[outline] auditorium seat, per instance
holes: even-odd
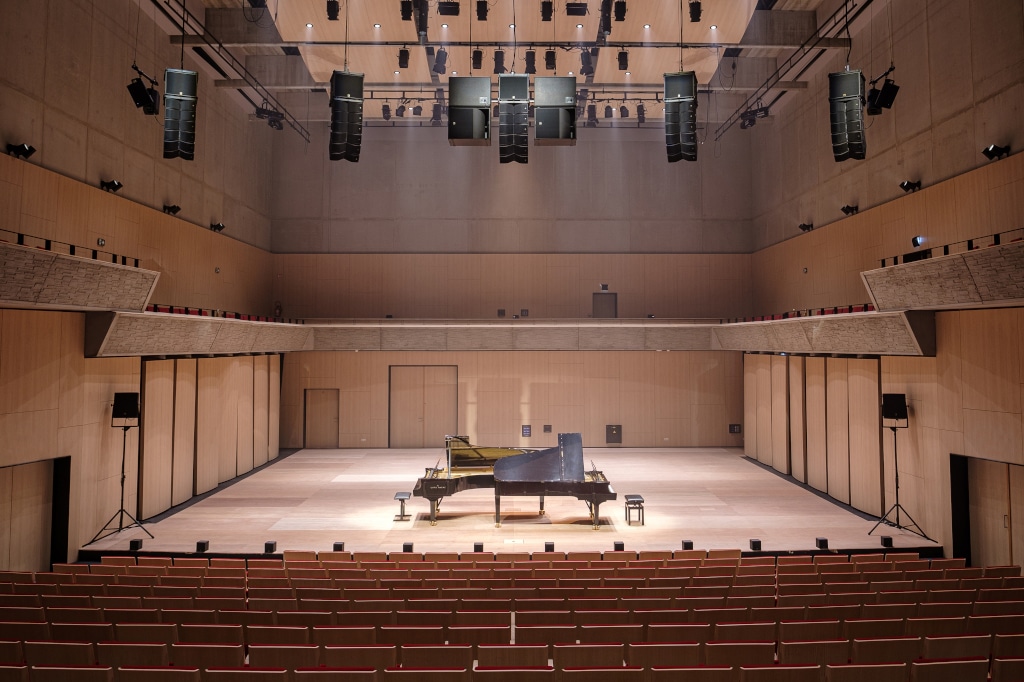
[[[823,665],[848,663],[850,648],[848,639],[829,639],[827,640],[817,640],[795,641],[781,640],[778,644],[778,659],[780,664],[790,665],[795,664],[812,664]]]
[[[93,643],[89,642],[61,641],[23,641],[24,660],[30,666],[52,665],[73,666],[90,666],[96,663],[96,654]]]
[[[321,648],[315,645],[303,644],[251,644],[248,649],[248,661],[250,666],[268,668],[285,668],[291,670],[298,667],[316,667],[321,665]]]
[[[125,666],[116,669],[116,682],[200,682],[202,678],[200,669],[193,667],[161,666]]]
[[[290,673],[284,668],[267,668],[239,667],[237,668],[210,668],[205,670],[202,676],[203,682],[287,682]]]
[[[922,642],[920,637],[906,637],[851,639],[851,663],[867,663],[910,662],[921,657]]]
[[[108,665],[116,669],[123,666],[166,666],[170,665],[169,649],[167,644],[154,642],[98,642],[96,646],[96,662],[102,665]]]
[[[556,674],[553,667],[544,665],[540,666],[505,667],[497,666],[477,666],[473,671],[472,679],[477,682],[550,682],[554,679]]]
[[[625,659],[625,646],[620,643],[555,643],[552,647],[552,660],[556,670],[562,670],[568,668],[592,666],[609,667],[622,667]]]
[[[114,672],[111,667],[97,665],[65,666],[55,665],[44,665],[32,666],[30,675],[32,682],[114,682]]]
[[[0,682],[30,682],[30,674],[29,667],[25,665],[0,664]]]
[[[722,665],[730,665],[734,667],[745,665],[765,665],[773,663],[775,659],[775,640],[770,641],[752,642],[710,641],[704,645],[704,652],[705,664],[709,666]]]
[[[311,631],[312,643],[323,646],[332,645],[354,645],[377,644],[376,634],[377,630],[373,625],[339,625],[337,626],[314,626]]]
[[[865,664],[852,663],[852,664],[825,665],[825,682],[906,682],[908,678],[908,663],[887,663]]]
[[[1024,679],[1024,657],[993,657],[991,664],[991,682],[1017,682]]]
[[[211,667],[239,667],[244,664],[245,654],[243,644],[207,643],[179,643],[171,645],[169,653],[170,661],[174,666],[195,667],[205,669]]]
[[[392,667],[384,670],[382,679],[378,673],[378,679],[388,680],[392,679],[404,682],[468,682],[472,679],[470,670],[452,667],[430,668],[414,668]]]
[[[739,666],[739,682],[820,682],[822,675],[822,669],[820,665],[812,664],[750,666]]]
[[[525,644],[517,642],[516,644],[482,644],[477,647],[477,654],[478,666],[489,667],[543,667],[547,665],[549,658],[549,650],[547,644]]]
[[[649,670],[646,678],[648,682],[678,682],[682,680],[689,682],[738,682],[738,671],[731,666],[725,665],[717,665],[715,666],[686,666],[654,667]]]
[[[619,666],[613,667],[586,666],[582,667],[566,667],[559,672],[559,679],[563,682],[643,682],[647,676],[644,668],[637,666],[627,667]]]
[[[399,664],[403,667],[431,668],[436,667],[452,667],[472,669],[474,659],[474,651],[472,646],[467,644],[439,644],[437,645],[402,645],[398,647]]]
[[[987,682],[988,678],[989,662],[987,656],[986,658],[926,660],[913,661],[910,668],[911,674],[910,678],[911,682]]]

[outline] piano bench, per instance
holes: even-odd
[[[627,525],[632,525],[632,514],[633,510],[637,511],[639,521],[641,525],[645,525],[644,516],[644,499],[642,495],[636,494],[628,494],[624,496],[625,502],[625,509]]]
[[[405,520],[410,516],[406,512],[406,503],[411,497],[411,492],[396,492],[393,499],[400,502],[400,514],[394,518],[397,520]]]

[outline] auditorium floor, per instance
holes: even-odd
[[[471,551],[475,542],[483,542],[485,551],[543,551],[545,541],[554,541],[557,551],[611,549],[617,539],[629,550],[679,548],[682,539],[693,540],[695,548],[747,548],[750,538],[760,539],[765,552],[814,550],[816,537],[827,537],[832,549],[879,549],[881,535],[892,536],[895,547],[921,547],[934,545],[913,534],[883,525],[871,536],[867,535],[876,520],[820,495],[744,457],[740,450],[720,448],[680,449],[584,449],[588,470],[592,462],[607,475],[619,498],[601,505],[601,529],[593,531],[585,503],[573,498],[547,497],[544,516],[537,515],[537,498],[502,498],[502,525],[495,528],[493,489],[469,490],[443,500],[437,526],[430,526],[428,501],[414,496],[407,504],[408,520],[396,520],[400,505],[393,498],[396,491],[411,491],[418,477],[443,454],[442,450],[300,450],[200,500],[145,525],[155,538],[145,538],[144,551],[194,552],[196,540],[210,540],[210,553],[259,553],[267,540],[276,540],[278,549],[330,549],[334,541],[345,541],[347,550],[401,551],[404,542],[413,542],[415,551]],[[641,494],[645,499],[646,525],[625,523],[624,494]],[[130,538],[145,537],[136,527],[89,546],[93,550],[127,550]]]

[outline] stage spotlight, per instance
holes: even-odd
[[[899,183],[899,187],[905,192],[910,193],[921,189],[922,184],[920,180],[916,181],[904,181]]]
[[[477,0],[476,10],[477,16],[478,21],[486,21],[488,17],[488,0]]]
[[[204,553],[209,550],[210,542],[207,540],[200,540],[202,541],[197,541],[196,546],[196,553]]]
[[[1004,156],[1008,156],[1011,150],[1010,146],[999,146],[994,144],[985,148],[982,152],[985,157],[990,160],[998,159]]]
[[[472,55],[471,60],[472,69],[477,70],[482,68],[483,50],[477,49],[472,51]]]
[[[828,550],[828,539],[823,537],[818,537],[815,542],[816,548],[820,550]]]
[[[409,67],[409,63],[410,51],[405,48],[401,48],[398,53],[398,65],[400,69],[404,69]]]
[[[761,539],[749,539],[749,546],[751,551],[761,551]]]
[[[217,222],[219,223],[214,223],[210,225],[210,229],[215,232],[221,232],[225,229],[225,225],[221,222]]]
[[[413,107],[412,112],[414,116],[418,116],[422,115],[422,106],[417,104]]]
[[[858,213],[859,207],[855,205],[845,205],[840,209],[844,215],[848,216]]]
[[[141,108],[146,115],[155,115],[158,111],[158,107],[159,95],[155,89],[151,87],[147,87],[141,78],[138,77],[131,80],[127,87],[128,90],[136,107]]]
[[[339,18],[339,13],[340,5],[339,0],[327,0],[326,5],[326,11],[328,20],[333,21],[337,21]]]
[[[264,547],[264,554],[274,554],[277,550],[277,541],[266,541]]]
[[[556,70],[556,54],[555,50],[546,50],[545,53],[545,68],[548,70]]]
[[[441,74],[446,74],[446,69],[447,53],[442,47],[435,53],[434,64],[432,70],[434,73]]]
[[[804,232],[807,232],[813,229],[814,225],[811,223],[802,223],[798,225],[799,229]]]
[[[499,104],[495,104],[493,107],[492,112],[492,117],[495,118],[499,118],[500,114],[500,108]]]
[[[433,106],[431,119],[430,120],[432,126],[437,127],[442,125],[441,117],[443,112],[443,106],[439,103],[435,103]]]
[[[681,544],[682,550],[687,550],[685,551],[693,550],[694,544],[692,540],[683,540]]]
[[[129,547],[130,551],[141,551],[143,544],[143,539],[139,538],[140,539],[134,539],[130,540]]]
[[[345,542],[341,541],[342,542],[333,542],[333,551],[340,552],[345,551]]]
[[[400,5],[400,9],[401,19],[404,21],[411,21],[412,17],[413,5],[412,0],[401,0]]]
[[[744,117],[742,114],[741,117],[740,129],[745,130],[753,127],[756,123],[756,119],[752,117]]]
[[[585,16],[588,12],[588,4],[585,2],[566,2],[565,6],[566,16]]]
[[[587,118],[586,127],[595,127],[598,125],[597,110],[597,106],[592,104],[587,106]]]
[[[541,5],[541,15],[542,21],[548,22],[552,20],[553,14],[553,4],[552,0],[542,0]]]
[[[439,0],[437,3],[437,11],[439,15],[446,16],[459,16],[460,8],[460,2],[452,0]]]
[[[406,106],[404,105],[400,105],[396,108],[395,115],[399,118],[403,118],[406,110]]]
[[[591,52],[585,47],[581,52],[581,66],[579,72],[580,74],[585,76],[594,74],[594,70]]]
[[[525,67],[524,72],[527,74],[536,74],[537,71],[536,66],[536,52],[533,50],[528,50],[525,54]]]
[[[639,123],[645,123],[646,119],[646,111],[645,107],[643,103],[639,103],[636,110],[637,114],[637,118]]]
[[[473,548],[473,552],[478,553],[483,552],[484,550],[484,543],[482,542],[475,542]]]
[[[414,544],[411,542],[404,542],[403,545],[403,550],[402,548],[403,553],[409,553],[413,552]]]
[[[613,109],[610,105],[606,105],[605,109],[604,110],[604,118],[612,118],[613,116]]]
[[[493,74],[502,74],[508,72],[504,64],[504,51],[500,50],[496,50],[493,57],[494,61],[494,67]]]
[[[269,126],[274,129],[279,130],[283,129],[282,120],[283,122],[283,114],[274,109],[263,107],[257,107],[255,110],[255,118],[267,120]]]
[[[624,50],[619,51],[617,56],[618,64],[618,69],[622,71],[628,70],[628,52]]]
[[[545,542],[544,545],[544,551],[547,552],[554,552],[555,550],[555,543],[553,542]]]
[[[100,180],[99,187],[104,190],[113,193],[115,193],[122,189],[123,185],[122,183],[116,180]]]
[[[391,110],[390,105],[386,103],[382,105],[382,116],[385,121],[391,120]]]
[[[170,215],[177,215],[181,208],[180,206],[176,205],[163,205],[163,212]]]
[[[613,551],[624,551],[624,542],[622,541],[614,541],[613,544]]]
[[[912,241],[912,246],[916,248],[921,246],[924,240],[923,236],[914,236],[911,241]]]
[[[35,153],[36,149],[27,143],[23,143],[18,145],[8,144],[6,146],[7,153],[21,159],[26,159],[30,157]]]
[[[890,109],[900,88],[890,79],[885,79],[881,89],[873,87],[869,90],[866,102],[868,115],[877,115],[882,113],[882,109]]]
[[[699,23],[702,15],[702,9],[700,0],[690,0],[689,5],[689,11],[690,21],[693,23]]]
[[[882,547],[887,548],[893,548],[893,541],[891,536],[881,536],[880,539]]]
[[[619,22],[625,21],[627,10],[627,4],[625,0],[616,0],[613,5],[614,19]]]
[[[619,108],[620,119],[621,118],[628,118],[629,116],[629,111],[627,106],[623,105]]]

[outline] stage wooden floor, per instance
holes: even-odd
[[[605,472],[619,498],[601,505],[601,530],[593,531],[585,503],[574,498],[548,497],[544,516],[537,515],[537,498],[502,498],[502,527],[495,526],[493,489],[467,491],[443,500],[438,525],[430,526],[428,501],[413,497],[407,504],[408,520],[395,520],[400,506],[393,498],[396,491],[411,491],[417,479],[443,455],[443,450],[300,450],[198,501],[144,525],[156,537],[150,540],[136,527],[88,546],[89,550],[127,550],[131,538],[144,537],[144,551],[194,552],[196,540],[210,540],[210,553],[260,553],[266,540],[276,540],[278,552],[287,549],[329,550],[335,541],[345,541],[347,550],[401,551],[404,542],[413,542],[415,551],[471,551],[475,542],[483,542],[485,551],[543,551],[545,541],[554,541],[557,550],[610,550],[617,539],[629,550],[679,548],[682,539],[693,540],[695,548],[748,548],[749,538],[761,539],[763,552],[813,551],[816,537],[827,537],[831,549],[878,549],[881,535],[891,535],[896,547],[935,546],[915,535],[885,525],[868,535],[876,520],[810,491],[744,457],[738,449],[621,449],[585,448],[584,458]],[[625,523],[624,494],[641,494],[645,498],[646,525]]]

